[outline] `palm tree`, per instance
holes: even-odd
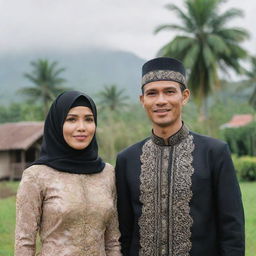
[[[241,98],[248,99],[249,104],[256,110],[256,57],[254,56],[250,56],[250,67],[246,72],[247,79],[242,80],[239,84],[235,91],[236,95],[238,95],[240,99]]]
[[[34,101],[38,100],[43,103],[44,114],[46,115],[48,111],[49,107],[51,103],[58,94],[68,89],[61,86],[61,84],[66,80],[58,76],[66,69],[62,68],[58,68],[58,62],[50,62],[45,59],[39,59],[36,61],[31,62],[33,69],[31,73],[25,73],[24,76],[29,80],[37,86],[23,88],[19,91],[24,94],[30,97],[30,99]]]
[[[247,58],[247,52],[240,45],[249,35],[245,29],[240,28],[228,27],[226,23],[234,18],[242,16],[242,11],[233,8],[221,13],[220,8],[220,4],[225,0],[185,0],[185,6],[184,10],[171,3],[166,6],[170,11],[175,12],[179,19],[180,24],[172,24],[159,26],[155,31],[156,33],[162,30],[175,30],[180,33],[170,42],[160,49],[158,55],[174,57],[183,61],[185,66],[189,71],[188,84],[194,95],[199,107],[201,108],[201,118],[205,119],[207,115],[207,96],[211,93],[213,89],[220,87],[220,81],[218,71],[228,72],[227,68],[230,68],[241,74],[244,71],[239,62],[242,59]]]
[[[249,102],[252,107],[256,110],[256,57],[251,57],[251,61],[252,67],[251,71],[247,72],[248,78],[249,76],[249,81],[248,81],[250,85],[250,86],[254,86],[253,92],[252,93],[249,99]]]
[[[119,91],[117,87],[117,86],[113,84],[114,85],[105,86],[103,91],[102,89],[102,91],[98,93],[99,103],[102,107],[106,107],[110,108],[111,111],[114,111],[119,109],[127,105],[127,103],[125,102],[128,98],[128,96],[124,95],[124,91],[120,89]]]

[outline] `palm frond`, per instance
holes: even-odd
[[[230,50],[227,44],[223,38],[215,34],[209,34],[206,39],[207,43],[209,46],[213,51],[216,55],[220,53],[230,54]]]
[[[245,29],[239,28],[224,28],[222,29],[215,32],[215,33],[221,37],[225,39],[225,41],[229,41],[237,43],[239,43],[249,38],[249,34]]]
[[[31,99],[37,99],[43,102],[44,105],[45,115],[47,111],[50,104],[57,95],[61,92],[68,88],[61,87],[62,83],[66,80],[59,75],[66,69],[62,68],[58,68],[58,62],[50,62],[46,59],[38,59],[37,61],[33,61],[30,63],[32,67],[32,71],[29,73],[25,73],[24,76],[29,80],[37,86],[24,88],[18,92],[28,95]]]
[[[189,76],[189,83],[194,94],[199,98],[206,98],[212,90],[220,85],[218,74],[218,69],[227,70],[232,69],[239,73],[244,72],[244,68],[240,65],[240,60],[247,58],[247,51],[239,44],[248,38],[249,34],[246,29],[229,27],[226,24],[231,20],[238,17],[242,17],[243,14],[241,10],[233,8],[222,12],[221,4],[225,2],[224,0],[185,0],[184,8],[180,8],[173,4],[166,5],[168,9],[175,14],[178,19],[179,23],[159,26],[156,28],[156,32],[163,30],[174,30],[179,32],[179,35],[174,37],[172,41],[163,46],[158,52],[157,56],[167,56],[177,58],[183,61],[188,70]],[[204,101],[202,99],[198,101]]]
[[[166,8],[171,11],[176,13],[177,15],[185,26],[186,27],[191,31],[192,30],[195,28],[194,24],[188,15],[184,12],[177,6],[173,4],[170,4],[166,5]]]
[[[210,24],[208,24],[214,28],[214,30],[222,29],[221,28],[223,27],[231,20],[238,17],[243,17],[244,15],[243,11],[239,9],[233,8],[230,9],[226,11],[222,14],[217,15],[217,16],[210,20]]]
[[[173,24],[167,24],[165,25],[161,25],[157,27],[154,31],[155,34],[163,30],[169,30],[173,31],[174,30],[181,31],[187,33],[188,33],[192,32],[185,27]]]

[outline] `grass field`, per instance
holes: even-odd
[[[240,184],[243,198],[243,200],[245,215],[246,225],[245,223],[246,237],[246,256],[255,256],[256,254],[256,182],[252,183],[242,183]]]
[[[13,256],[13,250],[15,222],[15,196],[13,195],[5,198],[0,199],[0,256]],[[256,256],[256,182],[252,183],[242,183],[240,184],[242,192],[245,211],[246,225],[246,256]],[[10,195],[16,191],[18,184],[17,182],[0,182],[0,197],[4,194],[3,191],[7,191]]]
[[[13,248],[14,234],[15,224],[15,193],[17,189],[18,185],[18,182],[1,182],[0,185],[0,197],[5,197],[7,198],[0,199],[0,256],[12,256],[14,255]],[[10,196],[7,195],[9,194]]]

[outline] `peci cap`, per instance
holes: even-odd
[[[155,58],[150,60],[143,65],[142,68],[142,87],[146,84],[150,82],[159,81],[173,81],[178,82],[186,87],[186,76],[185,69],[182,63],[178,60],[173,58],[165,57],[158,57],[160,58]]]

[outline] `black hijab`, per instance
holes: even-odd
[[[89,174],[101,172],[106,165],[98,155],[98,147],[95,134],[90,144],[85,149],[79,150],[74,149],[67,144],[63,136],[63,125],[70,109],[75,106],[88,106],[92,111],[96,125],[97,127],[97,113],[96,106],[92,99],[87,95],[77,91],[69,91],[59,95],[53,103],[49,111],[45,121],[43,141],[39,159],[34,162],[33,165],[40,164],[46,165],[60,171],[79,174]]]

